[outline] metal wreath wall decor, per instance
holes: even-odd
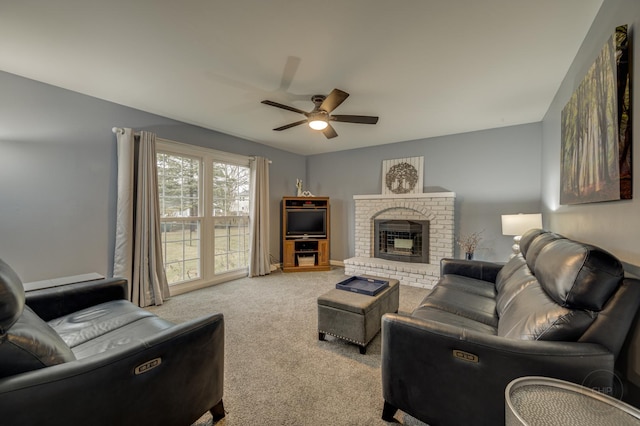
[[[415,157],[387,160],[383,160],[382,181],[382,194],[403,194],[422,193],[423,189],[423,169],[424,157]]]

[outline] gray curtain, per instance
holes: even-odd
[[[262,157],[256,157],[251,163],[251,189],[250,212],[250,222],[251,228],[250,237],[249,260],[249,277],[268,275],[270,271],[269,246],[270,246],[269,235],[270,218],[269,215],[269,160]]]
[[[116,234],[113,275],[127,278],[129,285],[129,296],[131,301],[139,306],[161,305],[169,296],[169,289],[163,265],[160,228],[160,215],[157,188],[157,171],[155,147],[155,134],[143,131],[136,137],[132,129],[117,129],[118,176]]]

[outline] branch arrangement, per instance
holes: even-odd
[[[474,253],[474,252],[482,238],[481,239],[481,235],[483,231],[478,231],[480,232],[476,232],[466,235],[462,233],[457,240],[457,244],[463,249],[465,253]]]

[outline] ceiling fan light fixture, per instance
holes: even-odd
[[[335,130],[329,123],[332,121],[349,123],[370,124],[375,124],[379,121],[377,116],[347,115],[331,115],[332,110],[333,112],[350,94],[338,89],[333,89],[331,93],[327,96],[321,95],[314,95],[311,99],[315,106],[313,110],[309,112],[304,111],[294,107],[267,100],[260,101],[261,103],[286,110],[304,115],[307,118],[272,129],[275,131],[280,131],[292,128],[306,123],[313,130],[321,131],[328,140],[338,136]]]
[[[315,118],[311,120],[310,120],[308,124],[310,128],[314,129],[315,130],[322,130],[326,129],[328,125],[327,121],[321,118]]]

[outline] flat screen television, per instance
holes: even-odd
[[[326,237],[326,209],[286,209],[286,236],[290,238],[319,237]]]

